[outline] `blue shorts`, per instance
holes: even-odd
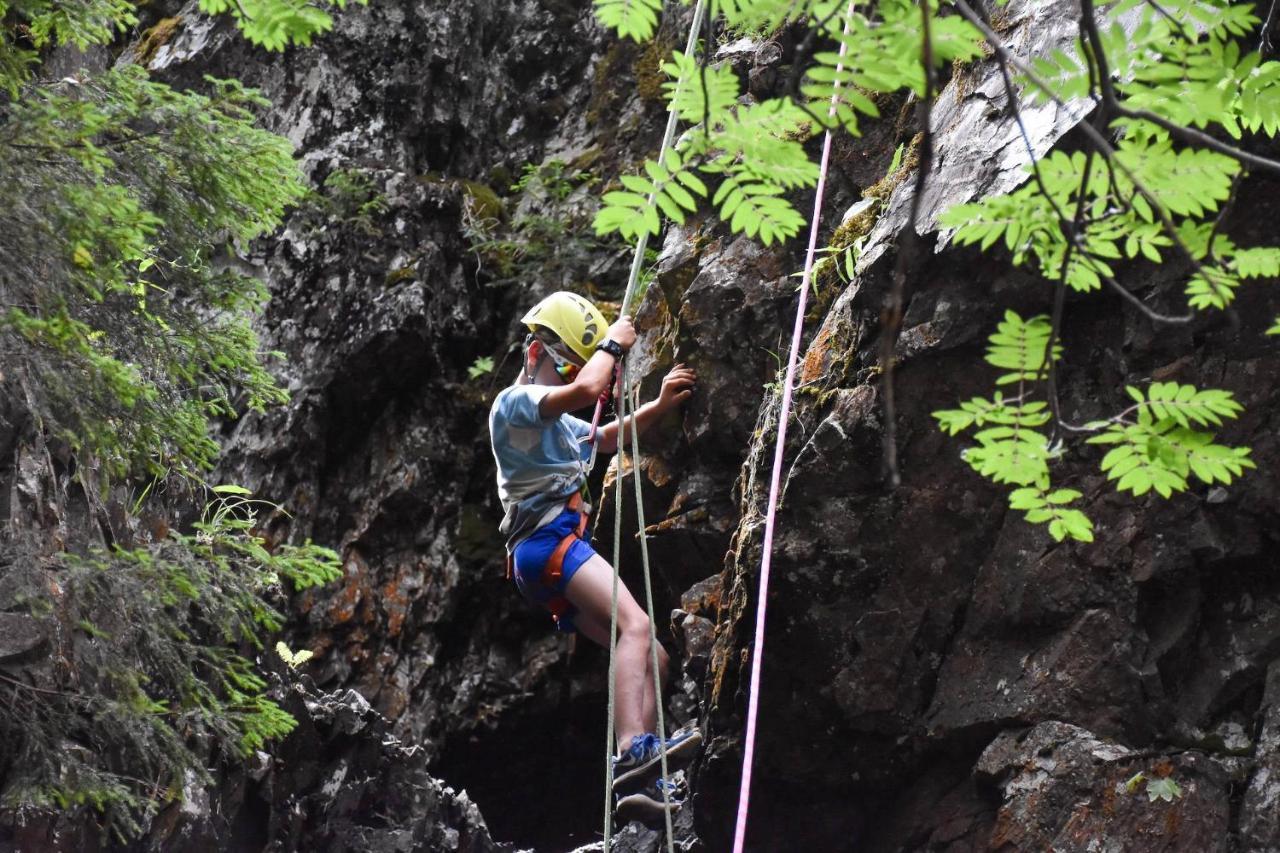
[[[550,557],[565,537],[574,534],[580,521],[580,513],[566,508],[560,515],[517,544],[514,553],[514,579],[524,599],[552,611],[558,630],[565,632],[577,631],[573,619],[578,611],[563,594],[573,576],[586,561],[596,554],[588,541],[579,538],[571,544],[562,561],[562,574],[558,581],[550,585],[543,583],[543,572]]]

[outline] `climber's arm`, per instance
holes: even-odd
[[[695,372],[683,364],[676,364],[664,379],[658,398],[639,407],[633,416],[627,418],[623,447],[628,446],[632,430],[631,422],[634,417],[636,431],[643,434],[663,415],[676,408],[690,396],[697,377]],[[615,421],[599,429],[597,437],[598,448],[601,453],[614,453],[618,446],[618,425]]]
[[[615,357],[606,352],[597,351],[583,366],[572,382],[553,389],[542,398],[539,408],[542,417],[549,420],[566,413],[592,407],[609,386],[614,374]],[[609,328],[607,336],[619,344],[625,352],[635,343],[636,333],[629,317],[623,316]]]

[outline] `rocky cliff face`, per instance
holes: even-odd
[[[981,64],[956,74],[935,112],[939,168],[930,183],[896,370],[901,487],[890,489],[882,478],[883,390],[876,364],[879,313],[912,185],[882,183],[895,148],[915,134],[905,103],[836,148],[824,237],[871,187],[885,200],[858,228],[871,231],[857,278],[849,285],[823,280],[810,313],[776,550],[750,844],[757,850],[1264,850],[1280,848],[1280,576],[1277,555],[1280,355],[1261,335],[1280,303],[1263,285],[1244,290],[1235,316],[1175,330],[1156,329],[1116,298],[1068,302],[1063,410],[1076,421],[1113,408],[1124,381],[1208,378],[1248,407],[1229,438],[1253,447],[1259,469],[1230,489],[1201,490],[1169,502],[1117,498],[1087,453],[1069,476],[1099,526],[1094,544],[1059,544],[1006,510],[1003,496],[973,475],[928,413],[987,387],[980,348],[1003,310],[1045,311],[1050,291],[1000,260],[938,242],[932,221],[944,206],[1017,181],[1026,155],[1005,117],[994,70]],[[249,258],[274,293],[262,330],[269,348],[282,350],[290,404],[226,428],[223,476],[289,508],[267,525],[276,540],[311,538],[342,550],[345,579],[296,598],[291,644],[317,652],[305,685],[279,687],[305,725],[268,760],[154,831],[152,845],[293,849],[491,850],[497,841],[554,852],[591,842],[600,826],[605,657],[553,634],[504,581],[485,420],[489,399],[514,370],[521,306],[561,286],[617,291],[626,252],[569,235],[555,265],[532,262],[499,275],[473,235],[477,209],[509,227],[531,202],[508,191],[524,165],[558,161],[605,182],[659,144],[656,50],[616,44],[593,23],[587,2],[379,2],[338,16],[337,29],[313,48],[264,57],[189,7],[149,63],[166,80],[198,86],[204,74],[238,76],[272,98],[268,124],[292,138],[324,197]],[[801,246],[763,249],[706,220],[668,231],[639,318],[638,364],[646,397],[672,362],[689,362],[700,374],[699,394],[647,444],[642,476],[663,635],[682,663],[672,708],[677,720],[700,718],[710,739],[679,827],[686,849],[726,850],[733,822],[767,469],[777,418],[778,355],[784,356]],[[1005,36],[1027,54],[1071,37],[1067,3],[1010,3]],[[793,46],[785,34],[765,44],[737,43],[721,51],[764,97],[783,82]],[[1253,178],[1227,226],[1242,244],[1264,240],[1278,210],[1276,186]],[[1132,266],[1123,281],[1152,304],[1177,304],[1180,287],[1168,271]],[[1035,147],[1070,146],[1079,113],[1031,115]],[[1151,801],[1125,784],[1138,773],[1180,784],[1181,798]],[[555,212],[567,217],[599,188],[573,186]],[[636,588],[637,546],[626,533],[622,576]],[[629,827],[625,847],[654,850],[657,835]],[[471,381],[467,367],[492,357],[498,370]],[[330,177],[357,174],[356,190]]]

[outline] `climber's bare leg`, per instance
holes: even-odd
[[[630,744],[634,736],[654,731],[653,716],[656,712],[656,698],[653,694],[649,647],[650,632],[647,614],[638,605],[625,585],[618,582],[618,641],[615,653],[615,724],[619,753]],[[598,555],[594,555],[575,572],[565,590],[565,596],[580,611],[573,617],[580,632],[605,648],[609,647],[613,570],[607,561]],[[660,652],[660,661],[666,661],[666,652]]]

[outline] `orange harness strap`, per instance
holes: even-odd
[[[579,492],[573,494],[566,503],[566,509],[578,512],[580,517],[576,530],[562,539],[548,559],[542,574],[542,581],[545,586],[555,586],[563,576],[563,560],[574,541],[583,538],[589,517],[582,511],[583,501],[582,496]],[[506,579],[511,580],[514,576],[514,554],[508,553],[506,560]]]
[[[575,541],[581,539],[586,528],[587,520],[587,515],[581,511],[583,501],[580,493],[575,493],[567,503],[566,508],[579,512],[579,522],[575,531],[564,537],[548,559],[542,574],[542,584],[549,587],[557,586],[563,575],[563,561],[568,551]]]

